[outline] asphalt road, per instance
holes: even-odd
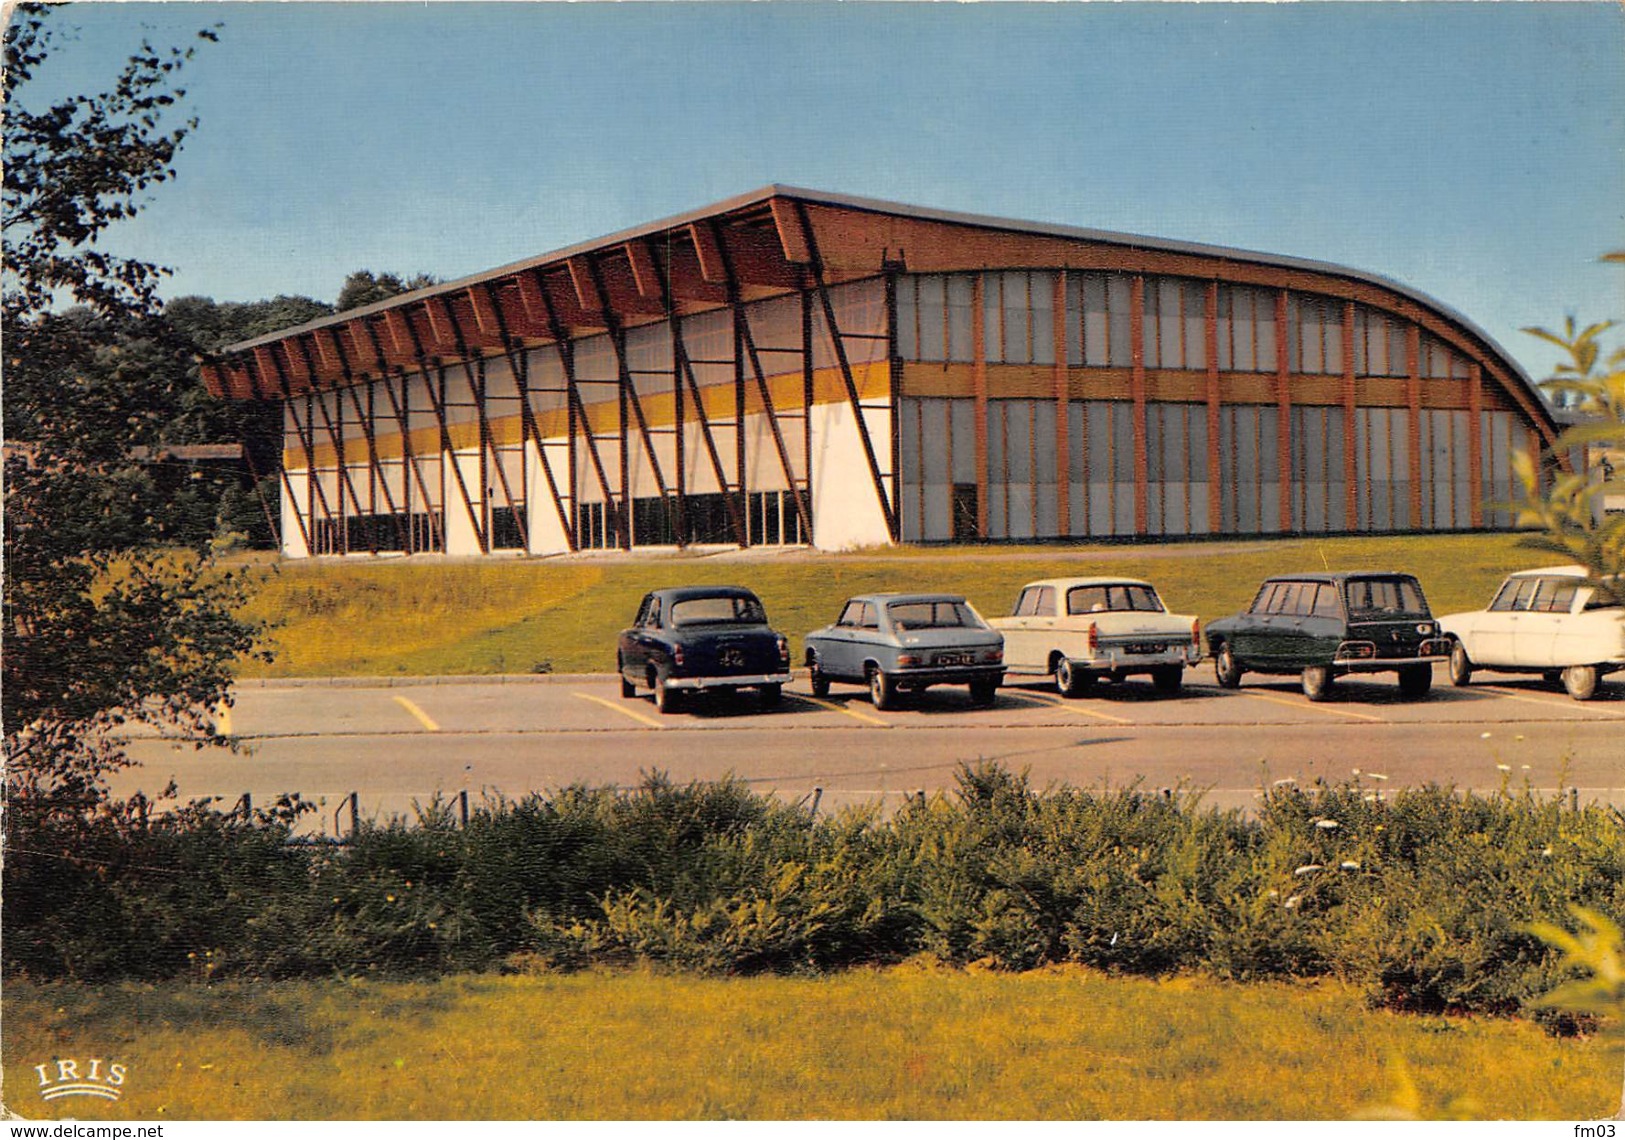
[[[629,785],[656,768],[680,782],[735,774],[762,790],[797,799],[819,793],[826,808],[951,788],[957,764],[986,759],[1029,770],[1035,783],[1201,789],[1218,806],[1248,805],[1270,782],[1358,779],[1375,790],[1432,782],[1485,791],[1504,784],[1625,806],[1625,684],[1606,684],[1597,700],[1581,704],[1534,679],[1505,678],[1454,690],[1440,673],[1430,700],[1405,702],[1391,678],[1341,679],[1332,701],[1311,705],[1292,680],[1248,677],[1241,691],[1219,690],[1208,668],[1190,669],[1182,697],[1160,697],[1141,681],[1102,687],[1088,699],[1062,700],[1049,685],[1016,683],[1001,689],[993,708],[972,708],[963,689],[934,689],[894,711],[876,713],[862,689],[838,687],[825,702],[812,698],[803,678],[787,689],[780,708],[762,711],[752,693],[697,702],[681,713],[661,717],[647,697],[623,701],[612,676],[450,680],[432,684],[312,682],[245,685],[221,725],[245,746],[239,754],[184,748],[158,738],[135,739],[130,750],[143,763],[115,777],[115,793],[156,792],[173,778],[183,799],[215,794],[233,802],[246,791],[260,805],[289,790],[325,806],[316,827],[330,832],[348,825],[334,816],[353,790],[364,815],[404,813],[435,795],[520,795],[575,783]]]

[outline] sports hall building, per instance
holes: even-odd
[[[1550,447],[1559,427],[1526,375],[1491,339],[1450,308],[1395,283],[1351,268],[1232,249],[940,211],[773,185],[704,209],[232,346],[203,366],[212,392],[282,404],[281,543],[286,555],[555,552],[705,545],[850,547],[888,543],[1459,530],[1509,526],[1514,454]]]

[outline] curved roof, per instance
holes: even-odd
[[[1554,435],[1552,411],[1519,365],[1492,337],[1451,307],[1389,278],[1347,266],[1250,250],[1086,228],[948,211],[772,183],[727,200],[232,345],[203,364],[210,390],[240,398],[277,398],[444,360],[660,321],[682,314],[875,275],[890,269],[932,273],[999,267],[1113,268],[1280,286],[1355,298],[1423,324],[1485,362],[1490,373],[1548,436]]]

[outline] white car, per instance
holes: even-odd
[[[1121,577],[1053,578],[1024,586],[1009,617],[990,619],[990,624],[1004,635],[1006,673],[1052,676],[1060,693],[1071,698],[1085,694],[1099,678],[1117,681],[1134,674],[1149,675],[1158,692],[1177,693],[1181,687],[1184,668],[1201,660],[1200,624],[1195,616],[1169,614],[1150,583]]]
[[[1584,701],[1595,695],[1601,676],[1625,668],[1625,608],[1586,585],[1586,571],[1578,566],[1561,566],[1517,572],[1507,578],[1486,610],[1448,615],[1439,620],[1443,631],[1454,639],[1448,668],[1454,685],[1467,686],[1475,670],[1542,673],[1553,682],[1560,677],[1571,698]]]

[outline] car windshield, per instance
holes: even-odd
[[[1073,615],[1101,612],[1135,611],[1142,612],[1164,612],[1164,608],[1153,588],[1136,584],[1106,584],[1075,587],[1067,592],[1067,613]]]
[[[1368,617],[1429,616],[1429,611],[1418,584],[1411,578],[1350,579],[1346,585],[1347,606],[1352,616]]]
[[[983,624],[966,602],[939,600],[895,603],[889,606],[887,611],[892,625],[899,630],[912,630],[946,628],[982,628]]]
[[[734,624],[747,625],[766,624],[765,610],[754,597],[717,596],[686,599],[675,602],[671,610],[672,626],[683,627],[707,624]]]

